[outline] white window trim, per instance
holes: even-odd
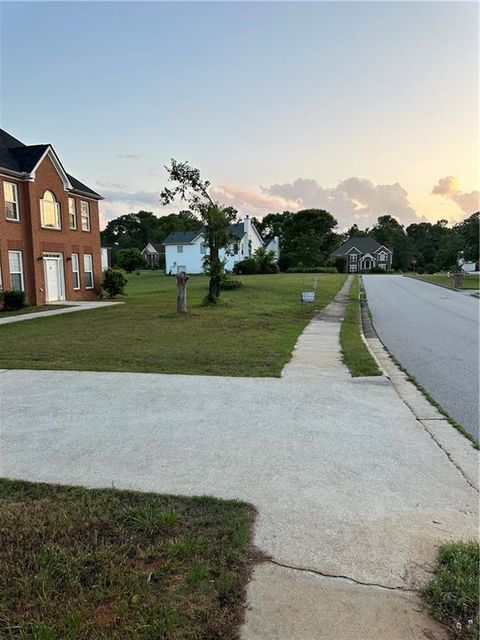
[[[20,274],[21,286],[21,291],[25,291],[24,275],[23,258],[23,252],[14,250],[12,251],[8,251],[9,264],[10,280],[10,288],[13,289],[11,279],[12,273],[16,275]],[[13,254],[18,254],[19,256],[20,271],[13,271],[13,273],[11,269],[10,256]]]
[[[183,245],[177,245],[177,253],[183,253]]]
[[[87,273],[91,273],[91,277],[92,285],[90,286],[85,286],[85,289],[89,289],[90,290],[94,289],[94,280],[93,259],[93,255],[91,254],[87,253],[83,254],[83,261],[84,271],[85,283],[86,281],[86,277],[85,277]],[[91,269],[89,271],[86,267],[86,263],[85,261],[88,255],[88,257],[90,257],[91,264],[90,262]]]
[[[77,220],[76,203],[75,198],[69,197],[68,200],[68,204],[69,224],[69,228],[75,230],[77,229]],[[73,203],[73,215],[72,213],[70,207],[71,203]],[[72,214],[74,221],[74,225],[72,225],[71,218]]]
[[[86,232],[90,232],[91,230],[91,224],[90,205],[88,201],[82,200],[80,202],[80,208],[81,226],[81,230]],[[84,218],[82,209],[82,205],[86,205],[88,215],[87,218],[88,222],[88,226],[84,226]]]
[[[73,253],[71,254],[72,262],[72,284],[74,285],[74,276],[76,273],[77,277],[78,286],[74,286],[73,285],[73,290],[80,290],[81,286],[80,275],[80,271],[79,254],[77,253]],[[75,270],[74,266],[76,262],[76,268]]]
[[[357,263],[358,259],[358,255],[354,253],[350,254],[350,262],[353,263]]]
[[[15,182],[4,181],[3,185],[5,205],[5,219],[9,221],[18,222],[20,221],[19,201],[18,192],[18,186]],[[14,201],[7,200],[5,193],[5,185],[9,185],[13,187]],[[16,217],[8,217],[6,210],[6,206],[7,202],[15,206],[15,211]]]
[[[56,213],[56,218],[58,226],[45,225],[43,221],[43,210],[44,196],[40,200],[40,215],[41,227],[45,229],[52,230],[62,230],[61,219],[60,203],[56,199],[54,194],[50,190],[50,192],[54,198],[54,201]],[[49,191],[48,189],[45,191]],[[52,201],[47,201],[50,202]]]
[[[350,264],[349,267],[349,272],[352,273],[353,273],[357,272],[358,268],[357,269],[357,264]]]

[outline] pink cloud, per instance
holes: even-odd
[[[463,212],[469,215],[480,209],[480,192],[476,190],[469,192],[464,192],[460,191],[457,179],[452,176],[447,176],[447,177],[440,179],[436,185],[433,188],[431,193],[434,195],[440,195],[456,203]]]

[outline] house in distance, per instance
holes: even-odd
[[[370,236],[353,236],[337,248],[332,255],[333,257],[344,256],[346,259],[346,270],[351,273],[360,272],[367,273],[374,269],[390,270],[392,267],[392,251],[387,247]]]

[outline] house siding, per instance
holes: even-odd
[[[23,181],[0,174],[0,259],[4,289],[10,289],[10,277],[8,251],[15,250],[22,251],[23,258],[24,283],[27,302],[31,304],[42,305],[46,303],[44,266],[42,257],[45,252],[59,253],[63,254],[63,266],[65,285],[65,299],[70,300],[91,300],[97,298],[101,288],[101,263],[98,203],[96,199],[82,196],[66,191],[61,177],[49,157],[47,155],[36,169],[34,181]],[[52,192],[60,206],[61,230],[41,228],[40,200],[47,189]],[[6,220],[3,181],[18,184],[20,222]],[[83,256],[86,252],[91,254],[93,259],[94,289],[85,290],[85,278],[83,266]],[[81,289],[74,291],[71,258],[72,253],[79,253]],[[81,200],[89,202],[90,214],[90,231],[81,231],[80,204]],[[68,197],[75,199],[77,218],[77,230],[69,229]]]

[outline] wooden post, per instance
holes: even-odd
[[[177,313],[187,313],[187,296],[186,285],[188,277],[184,271],[182,271],[177,274]]]

